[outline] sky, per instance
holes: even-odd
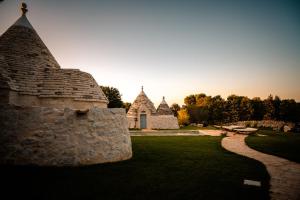
[[[27,17],[62,68],[78,68],[93,75],[99,85],[112,86],[118,88],[124,102],[133,102],[143,86],[146,93],[157,107],[164,95],[169,104],[176,103],[183,104],[184,97],[190,94],[203,93],[214,96],[221,95],[224,99],[231,94],[265,98],[270,94],[277,95],[283,98],[292,98],[300,102],[300,2],[288,0],[218,0],[84,0],[79,1],[55,0],[26,0],[29,10]],[[22,1],[14,0],[0,1],[0,34],[4,33],[18,18],[21,13],[19,8]]]

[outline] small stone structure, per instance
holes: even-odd
[[[173,115],[173,113],[166,102],[164,96],[162,101],[156,110],[153,103],[151,101],[147,96],[144,91],[142,86],[142,90],[133,103],[127,113],[128,125],[129,128],[150,129],[178,129],[179,127],[177,118]]]
[[[125,109],[107,109],[108,100],[101,89],[91,75],[76,69],[62,69],[35,31],[25,15],[27,11],[26,4],[22,4],[22,15],[0,38],[0,126],[1,130],[0,139],[0,164],[29,164],[53,166],[72,166],[112,162],[129,159],[132,155],[131,142],[127,124]]]

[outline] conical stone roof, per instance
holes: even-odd
[[[173,113],[171,109],[169,107],[166,101],[165,102],[165,97],[163,97],[163,99],[159,106],[158,105],[157,111],[156,111],[158,115],[173,115]]]
[[[87,73],[72,69],[61,69],[59,65],[30,23],[27,18],[23,10],[23,14],[4,34],[0,36],[0,88],[8,88],[21,94],[34,95],[41,97],[70,97],[76,100],[82,100],[108,102],[107,99],[101,89],[91,75]]]
[[[138,110],[142,107],[146,107],[152,113],[156,113],[156,110],[153,103],[152,102],[147,96],[143,90],[143,87],[142,90],[133,103],[128,111],[127,116],[137,116],[138,112]]]

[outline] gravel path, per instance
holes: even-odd
[[[262,153],[248,147],[245,143],[245,138],[248,136],[244,135],[235,134],[228,137],[223,138],[222,143],[223,148],[227,150],[247,157],[252,158],[261,162],[265,165],[269,174],[271,178],[270,183],[270,195],[272,200],[300,200],[300,164],[291,161],[275,156]]]

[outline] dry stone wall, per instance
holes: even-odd
[[[179,129],[178,121],[177,118],[172,115],[152,115],[147,117],[147,129]],[[134,117],[127,117],[128,125],[129,128],[140,128],[140,122],[138,119],[136,122]]]
[[[134,117],[128,117],[127,115],[128,127],[129,128],[133,128],[131,129],[135,128],[138,128],[138,124]]]
[[[276,131],[284,130],[284,127],[287,126],[290,128],[289,130],[293,129],[295,126],[295,124],[290,122],[279,121],[271,120],[262,120],[260,121],[240,121],[236,123],[237,125],[244,126],[259,128],[263,127],[264,128],[270,128]]]
[[[155,116],[151,116],[151,128],[154,129],[179,129],[178,121],[177,118],[172,115],[156,115],[158,116],[153,115]]]
[[[112,162],[129,159],[132,155],[131,141],[127,126],[127,121],[124,109],[92,108],[86,113],[79,113],[74,110],[68,108],[60,109],[44,107],[1,106],[0,119],[0,126],[1,130],[0,141],[0,164],[19,164],[24,165],[31,164],[45,166],[74,166]]]

